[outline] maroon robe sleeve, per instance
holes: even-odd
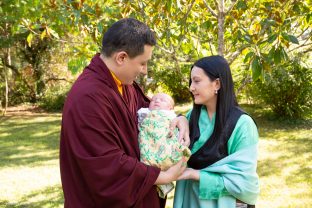
[[[160,172],[158,168],[145,165],[139,161],[139,154],[137,132],[137,125],[135,121],[133,112],[129,112],[126,104],[124,100],[108,86],[99,86],[89,81],[84,84],[82,79],[80,84],[75,85],[68,96],[63,113],[60,152],[60,161],[62,181],[65,199],[65,207],[108,207],[112,208],[127,207],[159,207],[159,199],[154,184]],[[148,104],[148,100],[142,100],[138,93],[136,99],[137,107]]]

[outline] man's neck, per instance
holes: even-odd
[[[100,58],[108,68],[110,71],[114,73],[117,77],[118,79],[118,74],[116,70],[116,67],[111,57],[108,57],[104,56],[101,52],[100,57]]]

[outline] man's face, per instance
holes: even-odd
[[[128,55],[124,61],[122,69],[122,78],[120,78],[122,84],[132,84],[135,79],[141,74],[147,75],[147,64],[150,59],[151,59],[153,47],[149,45],[145,45],[143,54],[139,55],[135,57],[131,58]]]

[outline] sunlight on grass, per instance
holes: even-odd
[[[311,129],[289,128],[284,125],[285,129],[268,129],[262,132],[262,137],[260,137],[259,150],[259,165],[258,170],[261,181],[261,194],[257,204],[260,207],[309,207],[312,203],[312,192],[311,188],[312,182],[312,154],[311,150],[312,144],[312,136]]]
[[[0,185],[1,189],[0,194],[0,207],[14,208],[17,207],[63,207],[63,199],[61,187],[59,168],[58,151],[61,114],[35,114],[33,115],[2,117],[0,121],[0,158]]]
[[[54,163],[50,165],[46,165],[38,167],[26,167],[8,168],[4,168],[0,170],[0,187],[1,185],[0,199],[5,199],[11,202],[16,203],[20,201],[25,195],[29,195],[35,190],[39,190],[44,189],[48,187],[60,184],[60,178],[58,165],[54,161]]]
[[[5,132],[3,133],[2,134],[1,132],[0,137],[6,137],[10,136],[10,134]]]

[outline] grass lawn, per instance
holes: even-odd
[[[0,207],[17,207],[21,208],[30,207],[34,208],[51,207],[63,207],[63,199],[60,181],[58,154],[61,114],[57,113],[40,113],[25,111],[17,112],[13,109],[4,117],[0,117]],[[254,106],[244,106],[244,108],[251,113],[258,124],[260,136],[258,172],[261,180],[261,193],[257,205],[258,208],[312,207],[312,120],[291,122],[271,119],[268,110]],[[176,110],[180,112],[185,112],[189,106],[179,106]],[[172,207],[172,201],[173,195],[171,194],[167,203],[167,208]]]

